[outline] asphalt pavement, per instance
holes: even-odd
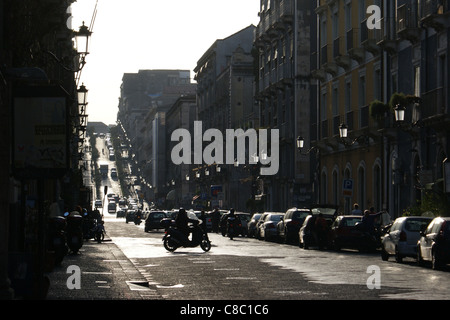
[[[106,236],[104,242],[98,243],[93,240],[86,240],[77,254],[67,254],[60,266],[56,266],[53,271],[47,274],[50,281],[50,286],[46,300],[143,300],[147,299],[154,300],[161,299],[155,291],[148,288],[148,282],[140,273],[133,264],[111,240]]]

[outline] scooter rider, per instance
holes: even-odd
[[[176,227],[180,232],[183,237],[183,243],[187,244],[189,241],[189,236],[190,232],[188,224],[190,222],[196,222],[198,221],[194,220],[188,218],[186,210],[184,208],[180,208],[180,209],[175,219],[175,223]]]

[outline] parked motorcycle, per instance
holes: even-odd
[[[83,219],[80,215],[76,214],[70,214],[67,218],[67,232],[66,234],[67,244],[71,252],[75,254],[79,251],[83,244],[83,234],[82,227]]]
[[[99,243],[101,243],[104,239],[105,233],[104,222],[102,221],[101,220],[93,230],[94,235],[94,239]]]
[[[55,257],[55,265],[60,265],[63,260],[64,256],[68,254],[68,249],[66,243],[65,231],[66,227],[66,219],[63,217],[53,217],[49,219],[48,239],[48,249],[54,253]]]
[[[163,238],[164,246],[168,251],[173,252],[180,247],[191,248],[195,247],[200,246],[202,250],[206,252],[211,249],[211,243],[206,232],[200,227],[201,221],[202,220],[198,220],[192,223],[191,234],[192,232],[192,240],[187,240],[184,234],[173,226],[167,226],[165,234]]]

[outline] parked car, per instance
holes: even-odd
[[[261,239],[260,234],[260,229],[262,224],[263,224],[266,217],[269,213],[268,212],[264,212],[261,216],[256,225],[255,238],[260,239]]]
[[[329,237],[329,242],[331,247],[336,250],[343,248],[357,249],[361,251],[370,251],[375,250],[378,246],[378,241],[375,235],[366,231],[362,224],[362,216],[356,215],[350,215],[348,216],[338,216],[331,226]]]
[[[138,212],[135,210],[129,210],[126,212],[125,221],[126,223],[131,222],[129,221],[133,222],[136,214]]]
[[[241,227],[239,233],[243,236],[248,236],[248,223],[249,223],[251,219],[251,215],[248,213],[241,212],[237,212],[236,214],[239,218],[241,222]]]
[[[419,264],[423,265],[425,261],[431,262],[432,268],[435,269],[440,269],[450,262],[450,217],[437,217],[432,220],[426,229],[420,233],[421,237],[417,245],[417,259]]]
[[[382,260],[387,261],[391,255],[395,255],[395,260],[400,263],[404,257],[408,257],[417,258],[417,243],[420,238],[420,231],[424,231],[432,220],[431,217],[410,216],[408,217],[400,217],[396,219],[385,235],[382,236],[381,241],[381,254]]]
[[[285,215],[278,224],[277,229],[278,227],[278,233],[282,241],[286,243],[293,243],[297,244],[299,240],[299,231],[306,217],[311,214],[311,210],[307,208],[302,209],[292,208],[287,211]]]
[[[329,233],[329,229],[331,225],[335,220],[338,211],[336,206],[328,205],[319,205],[311,207],[311,214],[306,217],[299,231],[299,247],[306,249],[315,246],[319,246],[316,228],[316,219],[321,213],[323,217],[326,220],[328,229],[327,233]]]
[[[275,240],[279,238],[277,226],[280,221],[285,214],[286,213],[278,212],[270,212],[266,214],[263,221],[260,225],[259,230],[259,239],[263,239],[267,241],[270,240]]]
[[[261,213],[254,213],[247,225],[247,229],[248,231],[247,236],[250,237],[254,237],[256,236],[257,224],[259,220],[262,215]]]
[[[162,229],[163,227],[161,224],[161,220],[167,218],[169,218],[168,217],[164,211],[150,211],[145,221],[145,224],[144,231],[147,232],[154,229]]]

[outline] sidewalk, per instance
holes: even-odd
[[[69,254],[65,256],[61,266],[55,267],[53,271],[47,274],[50,280],[50,287],[47,296],[47,300],[148,300],[157,300],[161,298],[156,291],[148,287],[148,281],[144,278],[133,264],[109,238],[105,236],[105,240],[101,243],[91,240],[86,240],[77,255]],[[69,266],[79,267],[79,272],[68,271]],[[73,287],[79,282],[80,288],[69,289],[68,285],[69,281],[69,286]],[[76,275],[80,275],[77,282]]]

